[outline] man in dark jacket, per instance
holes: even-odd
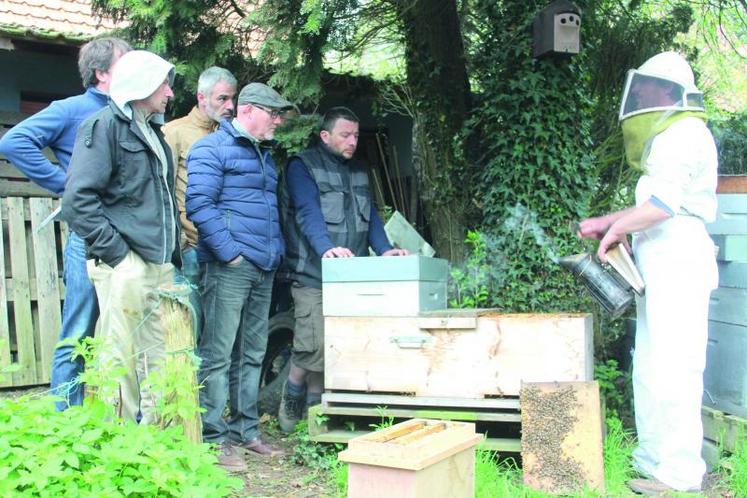
[[[85,119],[107,105],[113,64],[125,53],[132,49],[123,39],[106,37],[93,40],[83,45],[79,54],[78,65],[83,84],[86,90],[83,94],[52,102],[49,106],[13,127],[0,140],[0,152],[28,177],[40,186],[57,194],[63,194],[66,173],[72,153],[78,128]],[[69,339],[80,340],[93,335],[98,313],[98,305],[94,288],[87,274],[85,243],[79,235],[72,231],[68,234],[63,255],[63,277],[66,291],[59,337],[60,344],[55,348],[51,372],[51,390],[62,399],[56,403],[57,410],[64,410],[70,405],[81,405],[83,401],[83,390],[77,380],[84,367],[82,358],[71,359],[74,347]],[[48,146],[53,152],[60,165],[52,163],[41,151]]]
[[[320,403],[323,389],[324,351],[324,325],[322,313],[322,288],[321,258],[367,256],[370,245],[378,255],[396,256],[409,254],[406,250],[393,248],[389,242],[370,195],[367,169],[353,158],[357,146],[359,131],[359,120],[351,110],[344,107],[334,107],[324,115],[318,144],[290,158],[283,195],[284,228],[287,245],[287,255],[283,272],[293,283],[291,290],[295,309],[295,328],[290,370],[288,380],[284,386],[279,413],[280,428],[289,433],[301,417],[303,407]]]
[[[192,147],[187,158],[188,180],[186,195],[186,213],[198,230],[198,257],[201,268],[201,290],[204,324],[197,349],[202,361],[198,375],[201,384],[200,403],[203,408],[203,437],[205,441],[222,445],[220,464],[228,470],[242,471],[247,465],[235,450],[236,446],[263,456],[274,456],[283,452],[260,439],[257,408],[259,377],[266,347],[273,276],[284,254],[284,244],[280,229],[276,194],[277,178],[274,162],[262,142],[273,138],[274,131],[294,106],[269,87],[259,83],[251,83],[243,88],[238,96],[237,115],[233,120],[222,120],[218,130],[198,141]],[[227,423],[222,416],[228,398],[230,401],[230,413]]]
[[[156,399],[143,381],[148,373],[158,369],[164,348],[156,288],[173,282],[174,264],[179,265],[179,226],[174,195],[174,169],[171,152],[160,130],[167,102],[173,95],[170,85],[174,74],[174,66],[148,51],[131,51],[121,57],[113,71],[109,105],[86,120],[80,127],[67,175],[62,205],[63,218],[86,242],[88,250],[87,271],[94,284],[100,307],[96,336],[104,341],[97,360],[106,367],[125,367],[116,392],[102,394],[104,398],[111,398],[123,418],[137,420],[140,413],[142,423],[154,423]]]

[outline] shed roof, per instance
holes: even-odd
[[[90,0],[1,0],[0,5],[0,33],[13,36],[74,42],[81,42],[112,30],[118,26],[110,19],[97,17],[93,14]]]

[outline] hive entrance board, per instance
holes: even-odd
[[[523,383],[520,394],[522,425],[522,454],[524,481],[526,485],[538,490],[554,494],[568,494],[582,490],[586,487],[600,492],[604,492],[604,477],[602,435],[599,389],[597,382],[553,382],[549,383]]]

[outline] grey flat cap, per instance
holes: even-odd
[[[289,101],[283,98],[280,94],[270,87],[262,83],[254,82],[243,87],[238,96],[238,105],[249,104],[259,104],[270,108],[282,110],[287,109],[296,109],[295,105]]]

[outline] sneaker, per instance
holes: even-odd
[[[305,406],[305,393],[299,396],[290,396],[287,392],[287,379],[283,386],[281,400],[278,415],[279,426],[282,432],[287,433],[293,432],[297,423],[301,420],[303,410]]]
[[[247,465],[242,456],[236,451],[234,446],[229,442],[226,441],[220,444],[218,456],[218,465],[228,472],[232,473],[245,472],[248,470]]]
[[[627,482],[628,487],[636,493],[648,496],[670,496],[677,491],[653,477],[648,479],[632,479]],[[685,491],[687,493],[700,491],[697,489],[692,489]]]
[[[272,444],[265,442],[259,437],[258,437],[250,441],[238,442],[231,443],[232,444],[245,450],[246,452],[264,457],[276,457],[285,455],[285,451],[281,448]]]

